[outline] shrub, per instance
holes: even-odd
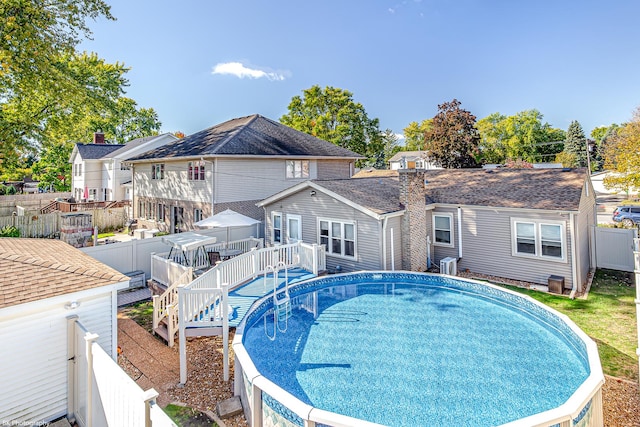
[[[0,229],[0,237],[20,237],[20,230],[13,226],[6,226]]]

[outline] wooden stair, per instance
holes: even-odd
[[[154,329],[154,333],[163,339],[164,339],[165,342],[169,343],[169,334],[168,327],[166,321],[166,319],[162,319],[158,327]]]

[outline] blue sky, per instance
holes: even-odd
[[[314,85],[331,86],[350,91],[371,118],[379,118],[381,128],[400,133],[411,122],[431,118],[437,113],[437,105],[456,98],[479,119],[497,111],[508,116],[527,109],[538,109],[552,126],[566,130],[572,120],[579,120],[587,136],[594,127],[627,121],[640,103],[640,67],[638,19],[640,15],[640,1],[540,0],[417,0],[397,1],[375,0],[276,1],[258,0],[107,0],[117,21],[100,20],[88,23],[93,32],[93,40],[84,42],[79,49],[96,52],[110,62],[120,61],[130,68],[127,95],[137,101],[139,106],[155,108],[163,124],[162,131],[193,133],[235,117],[258,113],[277,121],[286,112],[291,98]]]

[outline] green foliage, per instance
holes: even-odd
[[[21,233],[20,234],[20,230],[13,226],[5,226],[0,229],[0,237],[20,237]]]
[[[565,167],[573,167],[576,163],[576,159],[574,154],[566,151],[562,151],[556,155],[555,160],[556,163],[560,163]]]
[[[531,163],[552,161],[563,148],[564,131],[552,128],[550,124],[542,122],[544,116],[535,109],[520,112],[512,116],[505,116],[499,113],[494,113],[478,121],[477,126],[481,136],[481,144],[483,160],[487,163],[503,163],[508,159],[520,159]]]
[[[405,144],[404,151],[424,151],[426,142],[425,136],[427,131],[431,128],[434,119],[426,119],[419,124],[416,122],[411,122],[403,131],[405,138]]]
[[[109,6],[101,0],[64,0],[43,3],[36,0],[6,0],[0,4],[0,27],[3,35],[0,39],[0,159],[0,175],[14,175],[17,170],[24,169],[29,156],[43,150],[45,156],[54,154],[53,159],[45,160],[47,164],[59,164],[58,151],[67,146],[68,153],[75,142],[89,142],[94,131],[103,130],[108,139],[119,142],[156,133],[160,126],[155,112],[151,109],[138,109],[134,100],[122,96],[128,83],[125,74],[130,70],[120,63],[109,64],[93,53],[76,53],[76,47],[81,39],[91,36],[85,20],[101,17],[112,19]],[[52,184],[61,190],[68,189],[69,180],[50,179],[46,184]],[[69,177],[68,171],[58,172],[48,174]],[[47,165],[40,165],[38,174],[42,174]],[[69,167],[67,158],[64,162]]]
[[[573,155],[575,159],[575,163],[571,166],[576,167],[587,167],[587,141],[582,128],[578,121],[573,120],[571,123],[567,131],[565,142],[565,151]]]
[[[635,110],[632,120],[619,129],[607,139],[604,154],[605,160],[604,167],[613,172],[603,180],[606,188],[630,193],[634,189],[640,188],[640,157],[638,154],[640,151],[640,107]]]
[[[438,106],[439,111],[433,119],[431,127],[426,133],[426,149],[435,163],[445,168],[470,168],[478,166],[480,135],[476,127],[476,117],[466,110],[460,108],[461,103],[454,98],[451,102],[446,102]]]
[[[288,107],[289,112],[280,118],[280,122],[291,127],[365,156],[366,160],[358,162],[360,166],[372,166],[380,163],[386,143],[382,133],[379,129],[379,119],[369,119],[362,104],[354,102],[352,92],[328,86],[323,89],[316,85],[303,91],[303,96],[294,96]]]

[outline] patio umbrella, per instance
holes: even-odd
[[[206,228],[226,228],[227,237],[225,245],[228,244],[230,228],[236,227],[248,226],[258,224],[262,222],[229,209],[224,211],[211,216],[195,223],[196,226]]]

